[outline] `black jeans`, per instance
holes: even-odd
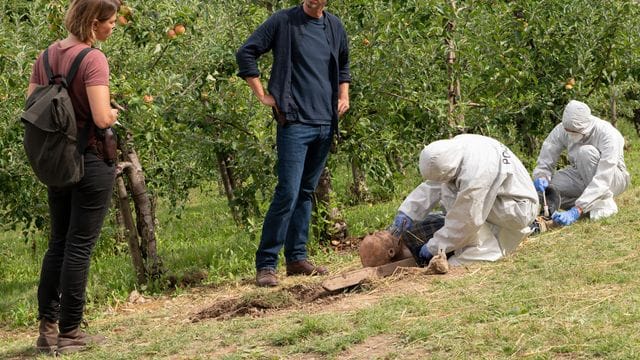
[[[38,291],[39,319],[46,318],[51,321],[59,320],[59,332],[68,332],[79,326],[81,321],[85,303],[85,297],[91,254],[100,233],[104,219],[108,210],[115,178],[115,167],[109,165],[91,153],[86,153],[84,160],[84,176],[79,183],[67,188],[48,188],[49,209],[51,220],[51,231],[48,249],[43,260]]]

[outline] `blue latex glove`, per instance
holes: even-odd
[[[413,225],[412,219],[402,211],[398,211],[393,223],[390,228],[391,232],[395,235],[398,236],[404,232],[411,229]]]
[[[546,178],[542,177],[534,180],[534,186],[537,192],[544,192],[549,185],[549,181]]]
[[[580,209],[576,207],[572,207],[570,210],[561,212],[555,212],[552,216],[552,220],[556,223],[563,226],[571,225],[578,220],[581,214]]]
[[[433,257],[433,256],[430,252],[427,247],[427,246],[426,242],[421,248],[419,253],[420,257],[424,259],[425,260],[425,264],[428,264]]]

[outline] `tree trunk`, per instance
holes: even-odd
[[[449,77],[448,94],[447,93],[448,101],[448,119],[449,125],[453,127],[457,125],[455,117],[455,110],[457,102],[456,97],[457,90],[455,84],[456,84],[454,76],[453,65],[456,61],[455,46],[452,39],[446,39],[448,49],[447,58],[447,72]],[[453,23],[449,23],[448,26],[453,27]]]
[[[228,205],[231,211],[232,216],[237,225],[242,222],[242,217],[236,203],[236,199],[234,194],[235,186],[235,182],[232,171],[228,165],[228,156],[221,152],[217,152],[217,158],[221,180],[228,202]]]
[[[136,272],[137,283],[141,285],[146,282],[146,274],[143,257],[140,249],[139,238],[136,226],[135,226],[129,203],[129,197],[124,180],[121,175],[116,178],[116,183],[118,199],[118,207],[124,229],[124,233],[127,241],[134,269]],[[130,162],[129,164],[124,166],[131,166]]]
[[[640,108],[638,108],[633,110],[634,115],[633,120],[634,126],[636,130],[637,135],[640,136]]]
[[[329,169],[325,167],[321,175],[313,197],[313,218],[312,222],[315,236],[320,244],[325,244],[330,241],[329,226],[330,220],[329,215],[331,184],[331,175]]]
[[[366,185],[365,175],[361,168],[358,160],[354,157],[351,161],[351,170],[353,179],[353,183],[351,188],[351,192],[356,202],[360,203],[366,200],[368,196],[369,191]]]
[[[321,175],[317,186],[315,190],[314,197],[314,205],[323,204],[327,206],[330,204],[330,193],[332,189],[331,178],[331,174],[329,168],[325,167]]]
[[[399,172],[400,174],[405,175],[406,173],[403,161],[401,157],[396,150],[392,152],[388,152],[385,154],[385,158],[389,167],[395,171]]]
[[[447,54],[446,58],[447,72],[449,77],[448,94],[448,120],[450,127],[457,127],[461,125],[463,121],[463,115],[457,114],[457,106],[461,95],[460,86],[460,82],[457,76],[454,66],[456,62],[456,44],[454,38],[454,34],[456,23],[458,8],[457,10],[456,0],[449,0],[449,3],[452,9],[454,18],[449,20],[448,21],[445,27],[445,43],[447,47]]]
[[[116,233],[116,243],[122,243],[126,242],[126,228],[124,222],[123,216],[119,206],[116,206],[115,213],[115,218],[117,230]],[[117,190],[113,196],[115,204],[119,204],[119,196]],[[117,181],[116,184],[117,187]]]
[[[158,255],[155,234],[155,203],[148,193],[141,164],[135,151],[131,146],[131,134],[127,132],[125,138],[118,138],[118,149],[120,153],[118,167],[118,175],[116,179],[117,202],[120,215],[119,221],[123,224],[124,230],[138,283],[143,284],[151,278],[156,278],[163,272],[162,263]],[[134,220],[130,204],[130,196],[133,201],[136,215]],[[126,174],[128,181],[123,180]]]
[[[610,103],[611,113],[611,117],[610,121],[613,126],[616,127],[617,125],[617,93],[615,85],[611,85]]]
[[[325,167],[319,181],[314,194],[314,216],[313,220],[314,228],[314,233],[320,244],[334,244],[339,243],[347,237],[347,226],[342,217],[341,213],[336,207],[332,207],[331,200],[332,185],[331,180],[331,174],[329,169]]]
[[[142,249],[146,249],[147,268],[149,277],[158,277],[162,272],[162,264],[157,252],[157,247],[155,235],[155,216],[152,202],[147,190],[143,170],[136,153],[133,149],[130,149],[126,156],[131,161],[131,165],[123,170],[127,174],[136,212],[136,218],[137,226],[141,239]]]

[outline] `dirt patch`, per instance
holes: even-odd
[[[260,317],[282,310],[303,309],[311,305],[317,311],[321,311],[327,305],[331,306],[331,311],[340,310],[341,299],[350,299],[345,306],[349,309],[357,308],[356,303],[360,303],[364,306],[368,303],[377,301],[379,297],[390,291],[397,293],[408,293],[421,292],[421,287],[427,286],[428,282],[421,281],[415,282],[416,277],[424,279],[426,269],[420,268],[406,268],[394,275],[386,278],[370,281],[365,281],[351,288],[336,292],[330,292],[326,290],[319,284],[297,284],[287,287],[270,289],[256,288],[233,297],[218,300],[212,304],[207,306],[190,316],[189,321],[194,322],[209,319],[222,321],[237,317],[246,316]],[[458,277],[465,273],[466,269],[454,268],[447,275],[437,275],[438,278]],[[353,300],[355,295],[359,301]],[[398,281],[403,279],[407,281]]]
[[[225,320],[234,317],[250,314],[257,314],[262,310],[272,308],[257,301],[248,301],[241,299],[227,299],[216,303],[208,308],[201,311],[195,315],[192,319],[194,322],[209,318],[220,320]]]
[[[295,297],[298,301],[303,303],[310,302],[323,297],[329,296],[331,294],[326,291],[319,285],[312,286],[308,286],[303,284],[298,284],[283,290],[288,292]]]
[[[262,316],[270,310],[279,310],[316,302],[327,303],[340,296],[340,294],[331,293],[323,289],[321,285],[313,285],[297,284],[290,287],[271,290],[258,289],[252,292],[247,293],[241,296],[220,300],[200,311],[191,317],[191,321],[195,322],[206,319],[225,320],[236,317],[248,315],[253,316]]]

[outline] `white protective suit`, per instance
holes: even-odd
[[[589,107],[581,102],[573,100],[566,105],[562,118],[562,122],[553,129],[544,142],[533,173],[534,178],[545,177],[562,196],[562,207],[567,209],[575,205],[582,209],[583,213],[589,213],[592,220],[616,214],[618,209],[613,197],[625,191],[630,183],[630,176],[626,168],[623,155],[624,139],[620,132],[608,122],[591,115]],[[567,151],[570,165],[554,174],[558,159],[565,148]]]
[[[440,140],[432,143],[425,147],[421,154],[419,163],[421,174],[426,181],[413,190],[400,206],[399,210],[405,213],[415,222],[424,219],[439,202],[446,212],[444,227],[436,232],[427,245],[430,252],[437,255],[441,248],[447,253],[454,252],[454,256],[449,258],[449,262],[453,265],[475,261],[495,261],[515,250],[520,243],[530,232],[529,226],[534,220],[539,210],[538,197],[528,172],[517,157],[504,145],[493,139],[478,135],[464,134],[449,140]]]

